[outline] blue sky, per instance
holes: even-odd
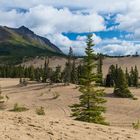
[[[89,33],[93,33],[93,39],[95,44],[96,44],[94,48],[96,52],[100,52],[105,54],[114,55],[123,55],[134,54],[137,52],[140,54],[140,18],[140,0],[116,0],[118,1],[110,0],[70,0],[72,1],[64,0],[46,0],[48,1],[40,0],[21,0],[14,0],[10,1],[0,0],[0,25],[12,27],[17,28],[23,25],[31,29],[37,34],[48,38],[52,42],[58,46],[61,50],[67,53],[70,47],[72,47],[75,53],[80,55],[84,54],[84,50],[86,46],[86,35]]]

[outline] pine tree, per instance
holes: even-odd
[[[41,76],[41,72],[40,68],[36,68],[35,71],[35,80],[39,82],[40,82],[41,78],[40,80]]]
[[[137,66],[135,66],[134,71],[134,86],[137,87],[138,87],[138,83],[139,75],[137,68]]]
[[[103,62],[103,58],[102,54],[99,54],[98,57],[98,63],[97,68],[98,78],[97,83],[100,85],[104,84],[103,83],[103,77],[102,68]]]
[[[115,87],[114,90],[114,94],[119,97],[126,98],[133,98],[133,96],[128,88],[128,87],[125,75],[122,69],[120,68],[118,68],[118,75],[116,81]]]
[[[82,84],[80,80],[80,79],[84,73],[84,66],[80,64],[79,64],[77,68],[78,74],[78,84]]]
[[[75,59],[73,59],[72,67],[71,78],[71,82],[74,84],[78,84],[78,70],[75,63]]]
[[[94,46],[92,38],[92,35],[88,35],[87,43],[87,47],[85,51],[86,55],[84,59],[84,74],[80,80],[80,81],[84,84],[80,86],[80,91],[82,94],[79,99],[80,99],[80,103],[78,104],[73,105],[72,108],[73,113],[72,116],[74,116],[76,120],[84,121],[87,122],[91,122],[101,124],[105,124],[104,118],[102,115],[103,112],[105,112],[105,107],[104,107],[100,105],[106,102],[106,100],[100,97],[104,95],[104,91],[102,90],[96,90],[96,85],[95,83],[97,79],[97,74],[92,71],[96,68],[96,64],[94,63],[93,62],[94,52],[93,54],[92,46]]]
[[[71,78],[72,66],[73,52],[72,48],[70,47],[67,61],[65,65],[65,68],[63,74],[64,72],[63,76],[64,74],[63,78],[64,76],[64,83],[67,85],[69,85],[70,81],[71,83]]]
[[[52,74],[52,78],[51,78],[53,82],[58,83],[62,82],[61,81],[61,66],[58,65],[56,68],[56,69],[53,75]]]
[[[49,65],[49,58],[46,59],[48,60],[45,59],[44,67],[43,71],[42,82],[47,82],[48,77]]]
[[[110,86],[114,86],[116,84],[117,72],[118,69],[116,64],[116,68],[114,65],[111,65],[109,69],[109,73],[110,77],[109,75],[110,81]]]
[[[132,86],[136,85],[134,84],[134,80],[135,76],[133,67],[131,67],[130,76],[131,82],[131,86]]]
[[[34,67],[32,65],[30,68],[30,77],[29,77],[31,81],[35,80],[35,74]]]
[[[112,79],[110,74],[107,74],[105,81],[105,86],[108,87],[112,87],[113,85]]]
[[[127,86],[131,86],[129,72],[128,74],[128,69],[126,67],[125,75],[127,84],[129,85]]]

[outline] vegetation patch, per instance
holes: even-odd
[[[54,92],[53,95],[53,99],[57,99],[60,95],[58,92]]]
[[[40,106],[42,107],[36,109],[36,114],[39,115],[45,115],[44,107]]]
[[[29,109],[23,106],[21,106],[17,103],[15,103],[13,109],[9,110],[15,112],[23,112],[29,110]]]
[[[138,130],[140,129],[140,123],[139,119],[136,123],[132,123],[132,125],[133,129]]]

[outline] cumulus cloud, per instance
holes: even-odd
[[[119,55],[117,56],[121,55],[119,56],[124,55],[132,55],[136,53],[137,51],[140,55],[140,42],[138,41],[130,41],[120,40],[116,38],[112,38],[114,39],[107,39],[102,41],[100,45],[96,47],[96,51],[104,54],[113,55]]]
[[[77,40],[71,40],[67,37],[61,34],[57,33],[58,34],[48,35],[47,34],[47,38],[49,38],[54,44],[58,44],[58,46],[60,46],[63,50],[64,52],[68,53],[69,49],[69,47],[72,47],[73,48],[73,52],[77,55],[83,55],[85,50],[87,37],[85,36],[79,36],[75,39]],[[94,33],[93,35],[93,39],[96,46],[97,45],[101,42],[102,39],[98,36],[97,37]]]
[[[140,21],[140,9],[139,4],[140,6],[140,1],[138,0],[132,0],[134,1],[130,1],[127,6],[128,6],[127,10],[123,13],[118,14],[116,20],[116,22],[120,23],[119,24],[118,28],[121,30],[130,31],[128,32],[133,32],[136,38],[140,38],[140,23],[139,25]]]
[[[139,4],[140,6],[140,0],[97,0],[99,1],[93,0],[73,0],[69,1],[63,0],[29,0],[11,0],[13,1],[0,0],[1,4],[0,5],[0,25],[8,26],[13,27],[18,27],[24,25],[28,27],[38,34],[47,37],[55,44],[60,47],[63,51],[67,52],[70,46],[72,46],[76,53],[81,54],[84,52],[86,36],[78,36],[75,40],[71,40],[67,37],[62,34],[71,32],[78,33],[92,32],[105,31],[121,30],[130,32],[123,38],[134,40],[140,38],[140,9]],[[132,54],[139,50],[140,42],[134,43],[134,41],[123,41],[116,38],[108,39],[102,39],[94,34],[93,33],[93,38],[96,45],[96,51],[110,54],[111,55],[115,54],[119,55],[126,54]],[[116,14],[115,18],[115,22],[118,23],[117,26],[112,26],[107,29],[106,26],[106,22],[104,19],[104,14],[110,15],[112,14]],[[17,8],[25,8],[28,12],[18,12],[21,10],[17,10]]]
[[[68,7],[74,9],[94,9],[94,11],[114,12],[121,11],[125,11],[123,10],[127,9],[127,3],[131,1],[129,0],[116,0],[118,1],[110,0],[97,0],[99,1],[93,0],[73,0],[69,1],[63,0],[32,0],[13,0],[11,1],[1,0],[1,7],[14,7],[27,8],[31,8],[41,4],[44,5],[53,5],[55,7]]]
[[[47,6],[39,5],[39,6],[31,8],[30,8],[28,12],[24,13],[20,13],[15,10],[7,11],[0,11],[0,23],[1,25],[14,26],[21,25],[23,24],[32,29],[36,32],[43,35],[53,33],[61,33],[74,32],[79,33],[92,31],[100,31],[105,29],[104,21],[103,17],[94,12],[95,13],[92,13],[85,15],[81,13],[78,14],[73,12],[66,8],[60,9],[55,8],[51,6]]]

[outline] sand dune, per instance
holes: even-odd
[[[78,102],[78,98],[80,94],[78,90],[75,87],[75,85],[65,86],[60,85],[48,86],[45,84],[31,83],[26,87],[22,87],[18,85],[19,79],[0,79],[0,84],[2,87],[2,91],[3,95],[8,95],[10,99],[6,103],[5,109],[0,111],[0,140],[110,140],[108,139],[117,140],[140,140],[140,130],[135,131],[132,127],[132,123],[136,121],[140,118],[140,97],[139,93],[140,89],[131,89],[131,90],[139,100],[122,99],[113,97],[111,93],[112,93],[112,89],[106,89],[107,94],[105,98],[109,101],[106,103],[107,109],[105,116],[107,121],[110,122],[110,126],[104,126],[95,124],[91,124],[77,121],[74,121],[70,116],[71,111],[70,110],[69,105]],[[30,109],[28,111],[19,113],[11,112],[8,110],[12,109],[15,102],[25,106]],[[39,106],[43,106],[45,110],[45,116],[41,116],[37,115],[35,111],[37,107],[41,107]],[[59,95],[56,99],[54,97],[56,93]]]

